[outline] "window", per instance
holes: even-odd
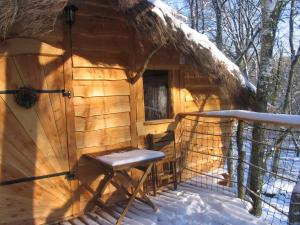
[[[168,77],[168,70],[147,70],[143,75],[144,96],[145,118],[146,121],[164,119],[170,118],[169,90]]]

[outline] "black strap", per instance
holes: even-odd
[[[73,174],[71,172],[67,171],[66,171],[64,172],[63,172],[51,174],[39,176],[27,177],[15,179],[6,181],[2,181],[0,182],[0,186],[5,186],[19,183],[28,182],[36,180],[44,179],[53,177],[62,176],[66,176],[66,179],[69,179],[69,177],[73,177]]]
[[[65,97],[70,97],[71,95],[70,91],[67,91],[63,89],[51,90],[46,90],[32,89],[32,92],[36,94],[49,93],[60,93]],[[0,90],[0,94],[17,94],[19,90]]]

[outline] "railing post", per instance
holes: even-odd
[[[296,185],[293,190],[290,203],[289,212],[289,224],[291,225],[295,225],[300,224],[300,175],[299,175],[297,184]]]
[[[237,174],[238,192],[238,197],[242,199],[244,199],[245,195],[245,189],[243,184],[244,180],[244,166],[245,154],[246,156],[243,146],[243,137],[244,127],[244,123],[242,120],[238,120],[238,124],[237,131],[236,139],[238,154],[238,159]]]

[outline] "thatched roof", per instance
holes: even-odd
[[[107,1],[105,0],[101,2],[106,2],[119,10],[126,15],[130,24],[135,28],[137,35],[141,36],[146,32],[153,44],[160,45],[172,45],[188,59],[191,61],[195,68],[204,74],[208,75],[210,80],[215,83],[220,85],[223,95],[233,100],[241,105],[248,106],[255,92],[254,86],[243,76],[238,67],[234,64],[221,52],[217,48],[206,36],[188,27],[182,20],[181,16],[168,6],[159,0],[113,0]],[[0,37],[13,36],[31,37],[36,35],[40,35],[52,30],[59,15],[62,14],[65,5],[68,4],[68,0],[2,0],[0,3]]]

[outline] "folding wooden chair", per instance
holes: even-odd
[[[156,195],[156,191],[158,186],[163,186],[170,183],[170,180],[172,180],[174,189],[177,190],[177,157],[175,145],[175,136],[173,131],[169,131],[164,133],[156,134],[148,134],[147,138],[149,149],[162,152],[165,154],[164,158],[158,162],[154,163],[154,168],[153,170],[155,179],[153,179],[152,183],[154,195]]]

